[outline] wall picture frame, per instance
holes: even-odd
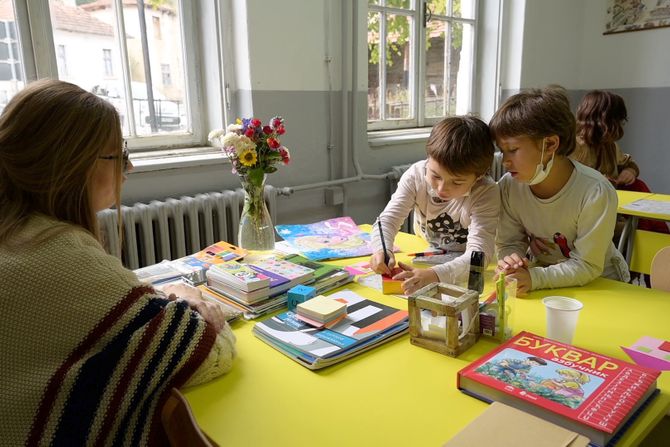
[[[670,0],[607,0],[606,21],[604,35],[626,32],[646,30],[664,27],[670,27]]]

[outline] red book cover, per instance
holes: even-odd
[[[528,332],[521,332],[488,354],[477,360],[458,372],[458,388],[467,393],[488,401],[498,400],[537,415],[590,437],[593,441],[603,446],[615,435],[626,421],[653,393],[660,372],[535,335]]]

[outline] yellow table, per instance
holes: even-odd
[[[339,364],[314,372],[299,365],[252,335],[253,322],[238,322],[232,326],[238,341],[238,357],[230,373],[210,383],[189,389],[185,393],[202,428],[223,446],[440,446],[479,415],[488,405],[456,389],[456,372],[498,345],[485,338],[456,359],[411,345],[405,336]],[[515,331],[524,329],[541,335],[545,334],[545,317],[541,297],[557,294],[575,297],[584,303],[574,341],[578,346],[618,358],[628,360],[620,345],[629,346],[643,335],[670,340],[670,293],[641,288],[599,278],[586,287],[532,292],[528,298],[516,301]],[[662,392],[641,415],[618,446],[635,446],[641,441],[670,408],[670,373],[665,372],[658,381]],[[400,308],[407,308],[406,300],[354,284],[345,286],[380,302]],[[406,252],[423,248],[417,237],[403,234],[395,242]],[[335,262],[339,264],[354,263],[357,259]],[[406,255],[398,254],[400,260],[406,259]]]
[[[632,271],[644,273],[649,273],[651,260],[659,248],[670,245],[670,235],[637,230],[638,223],[640,218],[651,219],[670,223],[670,214],[651,213],[643,211],[627,209],[623,207],[639,200],[651,200],[663,202],[670,202],[670,195],[662,194],[625,191],[617,191],[619,201],[617,213],[629,216],[626,222],[619,240],[618,248],[624,255]],[[640,246],[638,253],[634,253],[634,246]]]

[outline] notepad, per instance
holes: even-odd
[[[322,323],[328,322],[343,315],[346,311],[346,304],[342,302],[320,295],[305,302],[298,304],[296,308],[298,315],[302,315],[317,322]]]

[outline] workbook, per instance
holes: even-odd
[[[208,279],[224,283],[246,292],[251,292],[261,288],[270,288],[270,278],[267,276],[253,269],[248,266],[235,261],[227,261],[223,263],[214,265],[207,271],[206,275]]]
[[[486,401],[498,401],[538,416],[548,421],[588,437],[594,445],[603,446],[613,443],[623,431],[627,424],[657,391],[656,381],[660,372],[535,335],[528,332],[521,332],[488,354],[477,360],[458,372],[458,388],[468,394]]]
[[[408,328],[408,312],[369,300],[349,290],[334,292],[329,297],[347,304],[347,316],[331,328],[318,329],[298,319],[296,313],[289,311],[267,319],[254,325],[253,332],[257,337],[303,366],[312,369],[319,369],[334,364],[363,352],[407,332]]]

